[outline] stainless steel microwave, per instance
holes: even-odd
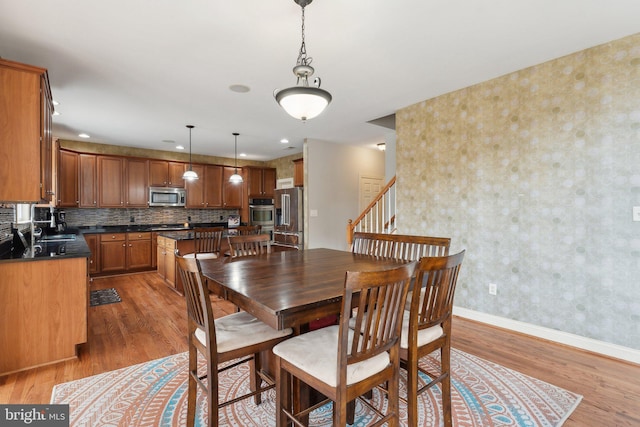
[[[153,187],[149,187],[149,206],[166,206],[175,207],[185,206],[186,202],[186,193],[185,189],[179,188]]]

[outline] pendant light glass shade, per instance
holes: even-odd
[[[297,60],[296,65],[293,69],[293,73],[297,78],[296,86],[274,91],[274,96],[279,105],[290,115],[295,118],[304,121],[311,119],[321,114],[332,100],[331,94],[327,91],[320,88],[321,79],[316,77],[313,81],[313,86],[309,86],[309,80],[315,69],[311,66],[312,58],[307,56],[305,41],[304,11],[306,6],[313,0],[294,0],[302,9],[302,42]]]
[[[303,121],[317,116],[323,112],[330,102],[332,98],[329,92],[319,88],[304,86],[295,86],[280,91],[275,94],[276,100],[287,113],[293,117]]]
[[[238,175],[237,166],[237,137],[240,133],[233,133],[233,134],[235,138],[235,169],[234,174],[230,175],[229,182],[232,183],[237,184],[243,182],[243,178],[239,173]]]
[[[192,153],[191,148],[191,132],[194,127],[193,125],[186,125],[186,126],[189,130],[189,170],[185,171],[182,177],[182,179],[189,181],[192,181],[200,179],[199,178],[196,172],[192,170],[192,166],[191,157]]]

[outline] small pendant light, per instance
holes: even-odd
[[[189,130],[189,170],[185,171],[182,177],[184,180],[191,181],[198,180],[199,178],[196,172],[192,170],[192,162],[191,139],[191,132],[194,127],[193,125],[186,125],[186,126]]]
[[[237,137],[240,133],[233,133],[233,134],[235,138],[235,169],[234,174],[230,176],[229,181],[231,183],[237,184],[238,183],[242,183],[243,179],[241,175],[239,173],[238,175],[237,166]]]

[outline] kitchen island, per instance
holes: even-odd
[[[0,311],[2,318],[0,325],[0,346],[2,353],[0,360],[0,375],[16,372],[77,357],[77,346],[87,342],[89,287],[87,262],[90,252],[84,238],[78,234],[74,241],[46,243],[41,254],[32,258],[15,257],[0,260]],[[60,253],[60,243],[64,243],[64,250]]]

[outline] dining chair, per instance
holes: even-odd
[[[214,259],[220,257],[222,238],[224,231],[224,227],[194,227],[194,240],[195,252],[186,254],[183,256],[188,258],[209,259]]]
[[[183,282],[188,316],[188,348],[189,355],[188,368],[189,372],[187,406],[187,426],[194,426],[198,387],[206,394],[208,413],[208,423],[209,427],[218,425],[218,411],[222,407],[253,396],[256,404],[261,403],[261,393],[274,387],[274,380],[262,370],[261,352],[270,351],[272,347],[292,334],[292,329],[275,330],[246,312],[240,312],[214,319],[209,291],[204,283],[199,258],[188,258],[177,255],[178,269]],[[219,374],[248,361],[250,369],[250,392],[224,402],[219,402],[218,389]],[[206,368],[198,368],[200,357],[206,361]],[[220,367],[220,363],[231,362]],[[266,384],[263,388],[263,380]]]
[[[342,301],[341,316],[339,324],[296,336],[280,343],[272,349],[276,357],[276,426],[283,427],[291,420],[297,425],[301,425],[310,412],[333,400],[333,425],[343,427],[347,422],[347,404],[368,391],[384,383],[389,384],[387,389],[380,388],[388,395],[388,409],[386,414],[382,414],[365,399],[360,399],[381,418],[373,425],[397,426],[399,422],[399,342],[402,323],[402,315],[409,285],[416,263],[412,262],[393,269],[378,271],[346,271]],[[292,391],[293,378],[298,379],[328,398],[308,408],[296,408]],[[349,326],[349,314],[353,306],[366,307],[355,314],[355,328],[363,333],[356,333]]]
[[[246,235],[227,236],[230,250],[230,256],[233,257],[249,256],[262,254],[271,252],[270,238],[268,234],[250,234]]]
[[[243,226],[239,226],[234,229],[237,230],[237,234],[239,235],[243,235],[260,234],[261,232],[262,226],[260,225],[247,225]]]
[[[355,232],[353,236],[353,241],[351,247],[353,253],[416,261],[425,256],[441,256],[448,255],[451,238],[423,236],[377,233]]]
[[[417,396],[440,382],[444,427],[452,427],[451,392],[451,378],[450,365],[452,306],[458,277],[465,253],[465,250],[453,255],[421,258],[416,269],[416,278],[412,289],[410,309],[404,312],[399,354],[402,366],[407,370],[407,387],[408,425],[416,427],[418,419]],[[440,372],[428,372],[419,365],[419,359],[437,350],[440,350]],[[428,382],[420,379],[419,371],[429,378]]]

